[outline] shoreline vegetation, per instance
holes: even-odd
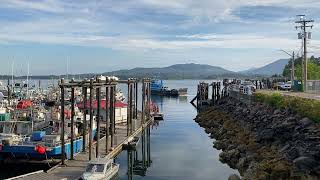
[[[258,94],[257,101],[249,105],[239,102],[235,99],[229,98],[222,99],[217,106],[211,107],[207,110],[199,113],[195,120],[214,140],[214,148],[222,151],[220,155],[220,161],[239,171],[243,179],[296,179],[300,180],[320,177],[320,148],[319,144],[320,136],[320,127],[317,119],[311,121],[306,115],[311,117],[315,115],[312,110],[306,114],[299,114],[300,110],[305,110],[305,108],[315,108],[313,103],[318,103],[293,98],[281,97],[277,94],[268,96]],[[293,108],[307,102],[304,108],[299,109]],[[290,103],[291,110],[286,106]],[[229,177],[235,178],[235,175]]]
[[[284,96],[279,93],[266,94],[262,93],[255,93],[255,100],[262,103],[265,103],[277,109],[281,109],[282,110],[287,109],[293,112],[293,113],[297,113],[310,119],[319,124],[320,120],[320,101],[316,100],[290,96]]]

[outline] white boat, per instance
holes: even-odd
[[[81,180],[109,180],[111,179],[118,173],[119,169],[119,164],[113,163],[113,159],[98,158],[89,162],[86,168],[86,171],[85,171],[80,179]]]

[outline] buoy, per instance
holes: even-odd
[[[35,151],[36,151],[40,154],[45,154],[46,150],[46,148],[40,145],[38,145],[35,147]]]

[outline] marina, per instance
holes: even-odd
[[[320,36],[317,26],[320,1],[310,0],[295,1],[281,0],[240,1],[138,0],[105,1],[101,0],[83,1],[59,0],[2,0],[0,4],[0,105],[0,180],[299,180],[320,180],[320,45]]]
[[[129,79],[125,81],[121,81],[114,77],[105,77],[101,76],[94,79],[79,81],[72,80],[65,83],[63,79],[59,82],[61,102],[53,103],[58,105],[58,109],[53,106],[50,108],[51,120],[47,120],[42,116],[41,124],[45,124],[40,127],[35,118],[33,102],[26,100],[19,101],[17,105],[17,110],[14,109],[14,114],[22,111],[22,117],[18,116],[11,120],[10,114],[6,112],[6,107],[2,111],[2,122],[1,147],[0,154],[4,164],[13,161],[30,162],[47,163],[58,163],[54,169],[50,169],[46,172],[33,173],[30,175],[24,175],[23,178],[39,179],[40,177],[47,178],[61,178],[65,177],[73,179],[79,178],[84,171],[87,162],[97,158],[112,159],[124,149],[123,147],[131,148],[133,141],[139,138],[150,125],[154,119],[154,115],[151,114],[150,91],[150,79],[142,79],[142,100],[141,111],[138,111],[138,81],[134,79]],[[128,90],[127,103],[124,103],[124,97],[117,94],[117,83],[122,83],[127,84]],[[101,89],[105,87],[105,99],[101,100]],[[75,93],[76,88],[82,89],[81,93]],[[20,123],[26,128],[19,128]],[[152,112],[157,108],[154,104]],[[27,118],[20,121],[19,118]],[[87,90],[89,90],[89,99],[88,96]],[[70,94],[67,89],[71,89]],[[8,106],[12,103],[8,101]],[[78,96],[82,96],[81,100]],[[26,123],[31,125],[26,126]],[[93,95],[95,91],[95,98]]]

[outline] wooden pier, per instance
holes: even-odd
[[[61,121],[63,125],[65,122],[64,112],[65,108],[65,88],[71,88],[71,99],[70,97],[72,115],[71,118],[71,143],[74,138],[73,130],[74,122],[74,108],[72,108],[74,104],[74,88],[83,88],[83,97],[84,107],[86,107],[87,99],[87,88],[91,89],[89,97],[90,107],[88,111],[90,118],[89,124],[86,124],[86,115],[84,114],[83,143],[83,151],[75,155],[71,147],[71,158],[66,160],[66,156],[63,152],[61,155],[61,162],[57,166],[53,167],[46,172],[40,171],[12,178],[9,180],[31,179],[44,180],[79,179],[84,171],[88,161],[94,158],[114,158],[123,151],[123,146],[128,144],[130,140],[141,135],[142,141],[142,162],[150,165],[150,125],[153,120],[150,113],[150,104],[151,98],[150,79],[142,79],[142,97],[141,112],[138,114],[138,81],[135,79],[129,79],[125,81],[121,81],[113,79],[101,79],[97,78],[95,79],[86,80],[77,82],[73,80],[66,84],[63,79],[62,79],[59,85],[61,89]],[[127,101],[128,105],[127,114],[127,122],[122,124],[115,124],[115,93],[117,83],[128,83],[128,97]],[[97,130],[97,138],[99,141],[94,142],[93,140],[92,133],[88,133],[92,131],[93,113],[92,101],[94,97],[93,93],[95,89],[96,99],[98,107],[96,114]],[[106,119],[101,119],[100,109],[101,91],[102,88],[106,88]],[[61,145],[62,149],[65,149],[64,128],[62,128],[61,139]],[[147,133],[147,146],[145,144],[145,133]],[[86,142],[86,136],[89,134],[89,142]],[[147,154],[145,151],[147,147]]]

